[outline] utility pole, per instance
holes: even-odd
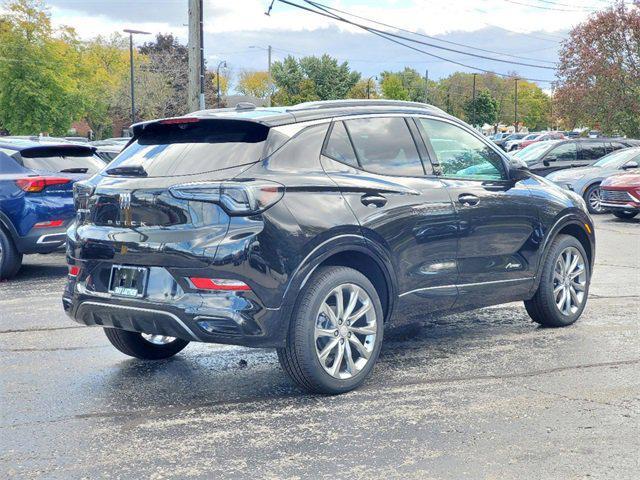
[[[514,107],[514,120],[515,132],[518,133],[518,78],[515,78],[515,86]]]
[[[129,44],[130,56],[130,80],[131,84],[130,88],[131,102],[131,122],[133,125],[136,121],[135,104],[134,67],[133,44],[133,34],[150,34],[150,32],[140,31],[141,30],[124,29],[123,31],[129,34],[130,40]]]
[[[472,104],[472,125],[475,129],[476,123],[476,73],[473,73],[473,83]]]
[[[377,76],[372,76],[367,79],[366,92],[367,99],[370,99],[370,88],[371,80],[373,79],[377,80]]]
[[[203,0],[189,0],[188,6],[189,26],[188,55],[188,68],[189,66],[187,107],[190,112],[196,111],[204,108],[204,67],[203,44]]]
[[[425,71],[425,103],[429,103],[429,83],[428,85],[429,79],[429,73],[427,68]]]

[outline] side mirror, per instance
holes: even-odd
[[[638,168],[638,163],[635,161],[630,161],[625,164],[622,167],[623,170],[634,169]]]
[[[530,173],[530,170],[526,163],[520,159],[515,157],[510,157],[508,164],[508,171],[510,179],[516,181],[522,180],[528,178]]]

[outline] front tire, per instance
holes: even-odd
[[[600,185],[598,184],[594,184],[589,187],[585,192],[584,197],[583,197],[586,203],[588,211],[593,214],[602,214],[607,210],[601,204],[602,200],[601,196]]]
[[[636,211],[617,210],[612,212],[617,218],[624,219],[631,219],[638,215],[638,212]]]
[[[577,321],[584,309],[587,301],[591,274],[587,255],[581,243],[574,237],[567,235],[558,235],[552,242],[543,265],[539,287],[532,299],[524,302],[527,311],[534,322],[546,327],[562,327],[570,325]]]
[[[176,338],[157,335],[144,334],[112,328],[104,328],[104,332],[112,345],[121,352],[132,357],[145,360],[157,360],[169,358],[173,356],[185,348],[190,343],[188,341]]]
[[[278,349],[278,358],[285,372],[301,388],[314,393],[335,394],[347,392],[360,386],[371,372],[377,360],[381,348],[383,333],[383,311],[376,289],[364,275],[353,269],[345,267],[324,267],[314,273],[302,290],[292,316],[286,347]]]
[[[23,256],[17,249],[13,241],[6,231],[0,226],[0,280],[13,278],[17,273],[21,267]]]

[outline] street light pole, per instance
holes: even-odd
[[[227,66],[226,61],[222,60],[224,61],[219,62],[216,70],[217,88],[217,108],[220,108],[221,106],[220,98],[221,94],[220,89],[220,68],[222,67],[226,68]]]
[[[129,34],[130,40],[129,44],[130,50],[130,78],[131,86],[130,90],[131,98],[131,123],[134,124],[136,120],[135,119],[135,98],[134,75],[134,68],[133,45],[133,34],[150,34],[150,32],[128,29],[124,29],[123,31]]]
[[[370,84],[372,79],[373,79],[377,80],[377,76],[372,76],[368,78],[367,82],[366,91],[367,99],[370,99]]]

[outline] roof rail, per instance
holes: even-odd
[[[355,107],[398,107],[422,109],[437,110],[437,107],[424,103],[405,101],[377,99],[346,99],[344,100],[337,100],[317,101],[301,103],[287,108],[287,111],[292,111],[313,110],[334,108]]]

